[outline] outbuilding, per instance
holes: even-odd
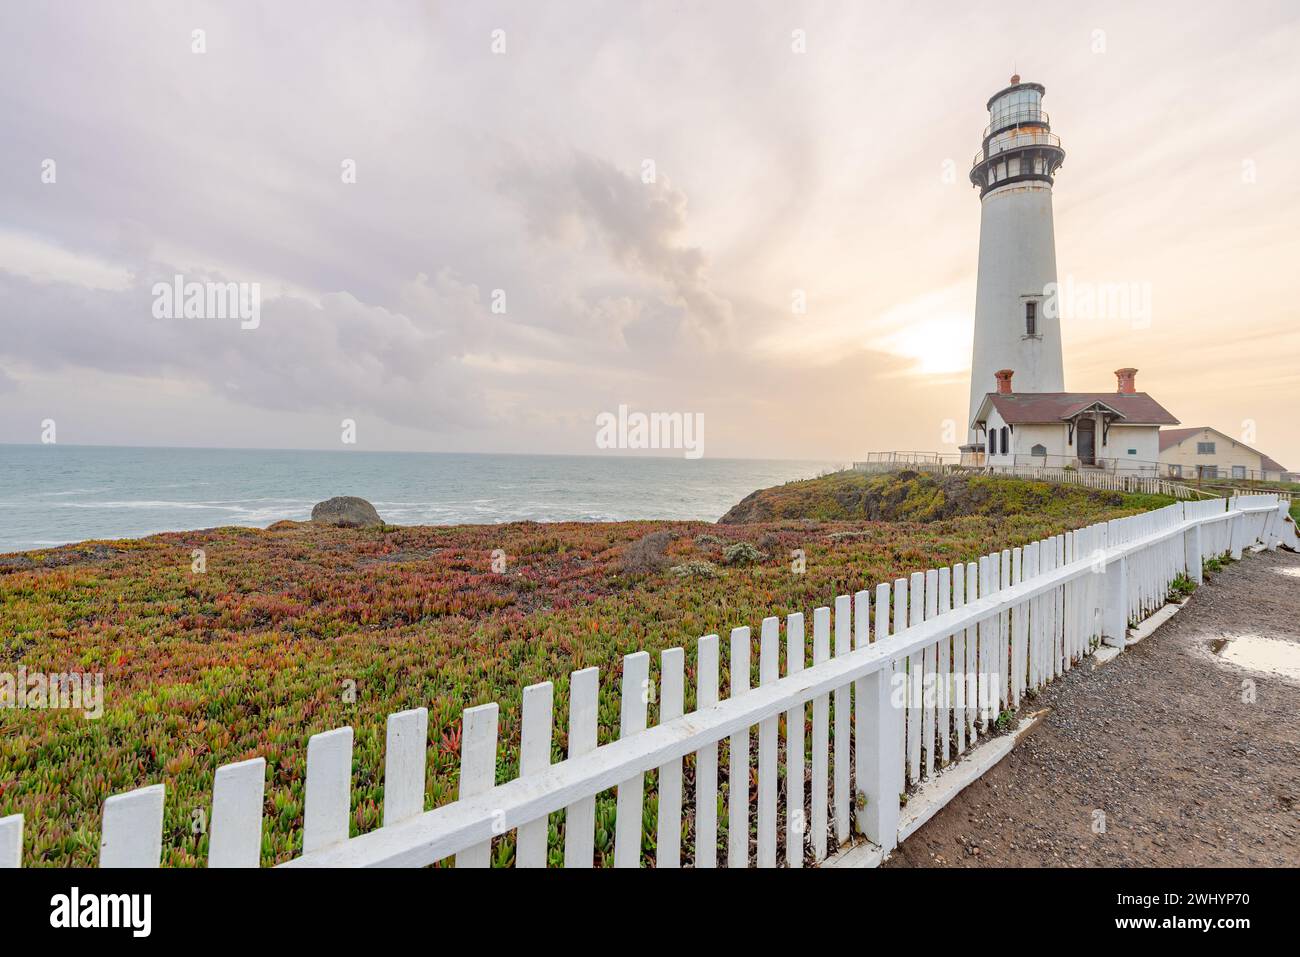
[[[1117,369],[1117,390],[1109,393],[1081,392],[1017,393],[1012,387],[1013,370],[1005,369],[995,372],[996,390],[985,395],[970,426],[983,441],[986,466],[1044,466],[1160,473],[1160,426],[1180,424],[1177,419],[1147,393],[1135,391],[1136,368]]]

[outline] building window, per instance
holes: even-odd
[[[990,455],[994,455],[998,454],[997,441],[998,437],[998,433],[997,429],[991,429],[988,436],[989,452]]]
[[[1025,303],[1025,313],[1026,335],[1031,336],[1037,335],[1037,324],[1036,307],[1037,303],[1034,301],[1029,301]]]
[[[1246,479],[1246,466],[1232,466],[1232,477],[1235,479]]]
[[[1130,455],[1136,455],[1137,453],[1137,449],[1133,448],[1131,448],[1127,450],[1127,454]]]
[[[1218,475],[1216,466],[1199,466],[1200,478],[1217,479]]]
[[[1197,442],[1197,454],[1202,455],[1211,455],[1215,454],[1216,448],[1215,442],[1212,441],[1208,442]]]
[[[1035,444],[1031,450],[1031,455],[1036,456],[1045,457],[1047,454],[1047,450],[1045,446],[1041,444]]]
[[[1182,470],[1181,465],[1175,464],[1171,464],[1169,467],[1169,473],[1171,477],[1178,478],[1182,476]]]
[[[1008,431],[1008,427],[1004,426],[1000,430],[1001,434],[1000,441],[1000,445],[1003,455],[1007,454],[1009,450]]]

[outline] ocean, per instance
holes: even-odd
[[[643,457],[623,455],[588,456],[103,447],[53,445],[0,445],[0,552],[27,550],[92,539],[140,537],[155,533],[230,525],[264,527],[280,519],[307,520],[313,504],[335,495],[357,495],[371,502],[385,521],[396,525],[661,519],[714,521],[748,493],[761,488],[846,467],[848,463],[734,459]]]

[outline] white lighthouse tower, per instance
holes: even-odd
[[[988,100],[989,123],[970,173],[972,184],[979,188],[982,206],[967,446],[962,446],[964,460],[984,449],[970,425],[985,394],[996,390],[995,371],[1013,369],[1017,392],[1064,392],[1060,318],[1044,314],[1044,301],[1057,279],[1052,204],[1053,176],[1065,158],[1059,137],[1051,132],[1049,117],[1042,109],[1043,85],[1024,82],[1015,74],[1008,85]]]

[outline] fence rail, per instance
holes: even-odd
[[[454,856],[457,867],[488,867],[493,839],[515,830],[517,867],[546,866],[549,814],[563,811],[564,866],[592,867],[596,794],[616,789],[614,866],[642,865],[646,774],[656,772],[655,865],[668,868],[683,864],[683,761],[694,756],[693,866],[718,866],[721,744],[728,745],[727,780],[745,785],[726,789],[726,865],[776,867],[782,841],[787,866],[801,865],[806,846],[818,862],[858,832],[886,853],[898,843],[901,794],[962,759],[1003,711],[1074,666],[1103,642],[1123,646],[1127,628],[1159,608],[1177,575],[1200,581],[1202,561],[1226,553],[1238,558],[1247,546],[1296,545],[1295,533],[1275,495],[1175,504],[875,586],[813,610],[811,650],[802,613],[762,621],[755,665],[750,628],[732,629],[729,644],[730,695],[720,698],[720,636],[700,637],[690,672],[683,648],[663,650],[657,673],[660,724],[647,728],[651,659],[642,651],[623,660],[619,740],[597,746],[597,668],[574,672],[569,683],[567,760],[551,764],[555,690],[549,681],[524,689],[518,778],[497,784],[498,705],[485,703],[463,712],[459,800],[424,811],[428,715],[422,707],[388,717],[383,822],[380,828],[349,838],[353,730],[349,726],[314,735],[308,741],[302,855],[282,866],[427,866]],[[209,849],[209,866],[258,867],[267,772],[263,758],[222,766],[215,775]],[[159,784],[108,798],[103,808],[101,867],[160,865],[165,789]],[[0,866],[17,866],[21,859],[23,818],[0,818]],[[697,681],[697,711],[682,713],[687,675]],[[804,787],[804,760],[811,761],[811,787]],[[755,807],[748,784],[756,762]]]
[[[986,466],[979,470],[986,474],[1001,474],[1111,490],[1165,495],[1178,499],[1193,500],[1216,497],[1209,493],[1150,474],[1143,474],[1120,471],[1107,471],[1019,465],[1015,466]]]
[[[927,458],[924,453],[883,453],[874,458],[854,462],[852,469],[869,474],[881,474],[906,469],[944,474],[987,475],[1002,475],[1110,490],[1164,495],[1183,500],[1194,500],[1219,497],[1211,493],[1147,473],[1029,465],[959,465],[939,456]]]

